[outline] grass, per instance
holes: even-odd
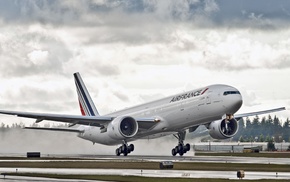
[[[129,182],[179,182],[189,182],[187,181],[194,182],[227,182],[238,181],[234,179],[229,179],[199,178],[162,178],[152,177],[132,176],[128,176],[108,175],[63,175],[51,174],[31,173],[9,173],[6,175],[20,176],[41,177],[51,178],[64,179],[73,179],[94,180],[108,181]],[[267,179],[262,179],[260,180],[249,180],[252,182],[263,182],[261,181],[271,182],[280,181],[278,182],[289,181],[287,180]]]

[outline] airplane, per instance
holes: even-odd
[[[215,139],[227,139],[233,137],[239,129],[238,120],[244,117],[252,116],[285,110],[285,107],[255,112],[239,114],[234,114],[241,108],[243,101],[242,96],[238,89],[228,85],[217,84],[204,87],[177,94],[143,104],[128,108],[105,115],[100,115],[79,73],[75,72],[74,77],[80,109],[82,115],[51,114],[0,110],[0,114],[14,115],[20,117],[36,119],[36,124],[45,120],[68,123],[69,127],[63,128],[29,127],[24,128],[29,129],[46,130],[59,131],[76,132],[80,138],[104,145],[122,145],[115,150],[117,156],[123,155],[125,156],[134,151],[134,145],[127,143],[140,139],[151,139],[173,134],[178,141],[178,145],[171,150],[173,156],[179,155],[183,156],[186,152],[190,150],[190,144],[184,144],[186,131],[191,132],[195,131],[199,125],[205,125],[209,131],[209,135]]]

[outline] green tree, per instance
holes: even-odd
[[[254,142],[254,137],[252,136],[250,136],[250,140],[249,138],[250,142]]]
[[[263,117],[261,120],[260,128],[261,134],[263,134],[265,137],[268,133],[267,129],[268,130],[267,128],[266,117]]]
[[[264,136],[263,134],[260,134],[259,138],[259,142],[264,142],[265,141]]]
[[[241,142],[245,142],[244,138],[242,137],[244,136],[240,136],[239,141]]]
[[[274,140],[272,140],[268,142],[267,146],[267,150],[270,151],[276,151],[275,145],[273,141]]]
[[[259,130],[259,125],[260,127],[259,120],[259,116],[258,118],[257,114],[253,120],[252,125],[252,129],[255,130]]]
[[[290,123],[289,118],[287,118],[283,125],[282,129],[282,133],[283,139],[287,142],[289,142],[290,134],[290,126],[289,128]]]
[[[274,132],[277,133],[280,131],[281,131],[282,126],[281,125],[280,121],[278,117],[277,118],[275,114],[273,121],[274,128]]]
[[[243,118],[241,118],[238,122],[239,129],[235,136],[233,138],[234,141],[240,141],[240,137],[245,133],[245,129],[246,125],[245,127],[245,122]]]
[[[252,123],[249,117],[247,117],[246,120],[246,131],[248,132],[244,133],[246,137],[247,135],[248,139],[252,134]]]
[[[265,141],[268,142],[272,140],[270,136],[269,137],[269,133],[266,137]]]
[[[241,138],[241,135],[244,141],[251,141],[251,136],[255,138],[258,136],[258,141],[263,142],[261,141],[267,142],[271,140],[273,135],[276,142],[280,142],[282,135],[282,140],[289,141],[290,141],[290,121],[287,117],[287,119],[285,122],[281,122],[277,116],[274,116],[274,119],[272,119],[271,115],[266,116],[268,117],[263,117],[260,121],[259,117],[255,116],[251,122],[251,118],[247,118],[244,120],[241,119],[239,122],[239,130],[235,137],[232,139],[239,142]],[[283,127],[282,125],[281,123],[283,123]]]

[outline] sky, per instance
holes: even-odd
[[[100,113],[104,114],[180,92],[218,83],[232,85],[241,91],[244,101],[243,106],[239,112],[255,111],[283,106],[290,109],[289,83],[290,69],[290,1],[286,0],[215,0],[121,0],[117,1],[111,0],[0,0],[0,108],[4,110],[12,110],[72,114],[80,114],[73,77],[73,72],[80,72],[85,83]],[[18,122],[33,123],[33,120],[1,116],[0,122]],[[290,110],[276,113],[281,118],[290,117]]]

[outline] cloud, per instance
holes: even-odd
[[[63,68],[63,63],[67,61],[71,56],[71,52],[67,49],[63,42],[59,40],[51,34],[50,35],[49,30],[41,30],[27,29],[27,27],[21,27],[13,30],[13,26],[8,26],[0,29],[4,32],[1,35],[1,48],[0,50],[2,53],[0,57],[2,63],[0,67],[1,72],[1,76],[5,77],[22,76],[40,73],[46,73],[50,74],[55,73],[61,73]]]
[[[12,103],[20,102],[17,108],[25,107],[32,110],[67,111],[73,112],[79,108],[70,107],[77,100],[72,94],[75,90],[72,75],[75,71],[81,73],[99,110],[105,113],[150,100],[179,92],[184,90],[215,83],[235,84],[240,83],[247,88],[248,83],[243,78],[247,77],[252,84],[250,88],[264,80],[268,80],[272,85],[279,80],[288,81],[284,78],[288,74],[290,66],[290,39],[289,22],[290,2],[282,0],[278,2],[267,0],[259,1],[205,0],[184,0],[180,1],[168,0],[119,1],[105,0],[95,0],[33,1],[27,0],[21,1],[0,1],[0,67],[1,97],[6,99],[2,100],[2,106],[13,107]],[[275,70],[280,73],[273,79],[273,75],[269,75],[270,70]],[[254,72],[258,72],[254,79],[248,77]],[[9,95],[12,90],[21,90],[21,92]],[[249,92],[248,99],[256,99]],[[44,100],[48,100],[47,104],[39,105]],[[246,105],[256,105],[254,101]],[[20,86],[11,87],[11,83]],[[254,88],[252,92],[256,92],[258,88]],[[61,92],[60,97],[56,95]]]
[[[29,24],[40,23],[44,25],[79,27],[79,25],[87,27],[94,27],[115,26],[125,27],[139,26],[144,24],[149,24],[153,21],[162,22],[175,22],[173,23],[184,22],[193,23],[198,26],[210,27],[214,26],[216,27],[233,26],[241,28],[243,27],[247,28],[250,26],[261,29],[269,27],[269,29],[276,28],[286,28],[289,24],[289,10],[290,3],[285,0],[277,2],[269,0],[261,0],[253,2],[249,1],[243,2],[228,0],[224,1],[207,0],[203,1],[197,0],[168,1],[164,0],[159,1],[149,0],[138,1],[130,0],[113,1],[111,0],[95,1],[91,0],[81,1],[49,1],[45,0],[39,1],[23,0],[25,1],[13,0],[15,1],[1,2],[0,14],[2,21],[12,24]]]
[[[42,112],[40,111],[53,112],[60,112],[65,108],[66,112],[75,110],[73,109],[77,107],[77,95],[74,90],[73,84],[69,85],[63,84],[61,78],[59,83],[55,77],[53,81],[38,82],[27,80],[16,79],[15,81],[10,80],[10,87],[7,86],[1,90],[0,94],[1,96],[1,108],[8,110],[14,108],[18,110],[35,111]],[[57,86],[57,89],[53,88]],[[20,80],[23,82],[21,84]]]
[[[37,50],[33,50],[35,51],[30,52],[27,56],[32,63],[36,65],[40,65],[45,63],[47,60],[48,55],[48,51]]]
[[[258,100],[256,94],[252,91],[242,87],[242,88],[239,89],[241,92],[243,98],[244,104],[243,102],[244,106],[249,107],[261,104]]]
[[[227,31],[222,32],[210,31],[206,36],[204,41],[201,46],[197,47],[198,54],[198,58],[192,59],[191,65],[201,65],[210,69],[216,69],[217,67],[221,70],[235,71],[239,70],[256,69],[266,68],[271,69],[272,68],[281,69],[285,69],[289,68],[290,54],[287,50],[290,47],[289,40],[286,40],[282,37],[274,42],[269,42],[261,40],[256,40],[252,38],[253,32],[245,31],[238,31],[234,33],[227,34]],[[267,37],[268,33],[264,33],[264,37]],[[259,34],[263,34],[263,33],[259,32]]]

